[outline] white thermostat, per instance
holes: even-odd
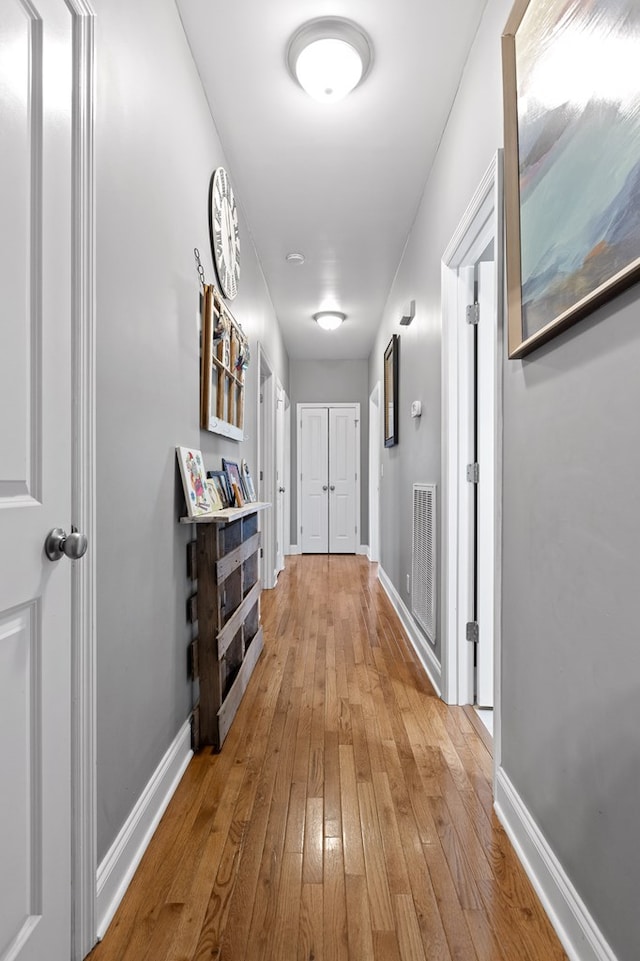
[[[422,412],[422,406],[420,401],[415,401],[411,403],[411,417],[414,418],[420,417]]]

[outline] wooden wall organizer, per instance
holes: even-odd
[[[201,379],[201,428],[238,440],[244,440],[244,368],[237,362],[247,352],[247,339],[239,325],[224,303],[218,290],[212,285],[204,284],[202,302]],[[216,333],[220,325],[225,329],[225,336],[219,338]]]
[[[213,745],[217,750],[221,748],[263,647],[263,634],[260,622],[260,598],[261,586],[259,578],[260,534],[258,530],[258,512],[271,505],[264,503],[253,503],[242,508],[221,510],[211,515],[181,519],[181,523],[197,523],[196,547],[197,557],[197,605],[198,629],[197,650],[191,653],[192,666],[197,664],[200,692],[198,708],[199,731],[195,749],[205,745]]]

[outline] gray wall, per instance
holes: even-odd
[[[288,360],[245,222],[241,218],[242,272],[239,295],[231,308],[249,336],[253,357],[246,390],[246,440],[242,445],[199,430],[199,287],[192,248],[199,247],[208,281],[214,280],[208,235],[208,185],[213,169],[222,163],[234,175],[223,154],[173,0],[97,0],[98,104],[96,138],[97,174],[97,449],[98,812],[98,857],[104,856],[161,759],[191,711],[191,687],[187,674],[187,646],[191,635],[185,619],[185,545],[193,533],[176,522],[183,509],[181,484],[176,467],[175,445],[193,445],[202,449],[208,467],[219,466],[221,457],[246,457],[250,465],[256,465],[257,341],[262,341],[283,385],[288,386]]]
[[[638,642],[638,546],[640,539],[639,457],[635,437],[640,398],[640,292],[636,287],[526,360],[505,363],[503,587],[503,764],[617,954],[618,961],[636,961],[640,952],[638,890],[640,883],[640,832],[637,819],[640,794],[640,646]]]
[[[640,832],[636,823],[640,789],[640,650],[637,624],[638,544],[640,540],[639,458],[635,435],[640,398],[640,290],[635,287],[524,361],[504,361],[504,455],[502,665],[502,765],[620,961],[636,961],[640,943],[640,918],[637,907],[640,878]],[[417,317],[400,338],[400,445],[383,452],[381,562],[399,592],[410,563],[411,537],[410,490],[413,480],[441,481],[440,444],[440,259],[502,136],[500,38],[512,0],[489,0],[385,313],[370,362],[370,387],[382,377],[382,352],[412,298],[417,300]],[[409,423],[409,402],[421,398],[425,409],[419,425]]]
[[[368,408],[369,400],[367,360],[291,360],[290,364],[290,397],[292,416],[291,439],[291,544],[297,544],[297,445],[296,407],[297,403],[360,403],[361,416],[360,431],[361,444],[360,537],[361,544],[368,545],[368,514],[369,486],[368,439],[369,423]]]

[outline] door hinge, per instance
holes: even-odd
[[[263,472],[261,469],[259,472],[259,478],[261,482],[263,479]]]
[[[477,325],[479,322],[479,316],[480,312],[479,307],[479,302],[474,303],[466,306],[466,315],[467,323],[471,325]]]
[[[477,484],[479,481],[479,466],[478,461],[467,465],[466,474],[468,482]]]
[[[471,621],[466,623],[466,640],[470,642],[475,644],[479,643],[479,626],[477,621]]]
[[[261,546],[260,551],[260,557],[263,558],[264,556],[263,548]]]

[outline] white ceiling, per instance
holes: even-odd
[[[213,0],[176,0],[221,139],[234,192],[250,229],[291,358],[359,359],[369,355],[382,313],[486,0]],[[288,39],[302,23],[319,16],[342,16],[357,22],[372,39],[374,62],[369,76],[347,99],[333,104],[318,103],[307,96],[288,73],[285,60]],[[333,308],[347,313],[347,320],[337,332],[322,332],[311,318],[316,311]],[[286,263],[287,252],[303,252],[307,261],[300,267]]]

